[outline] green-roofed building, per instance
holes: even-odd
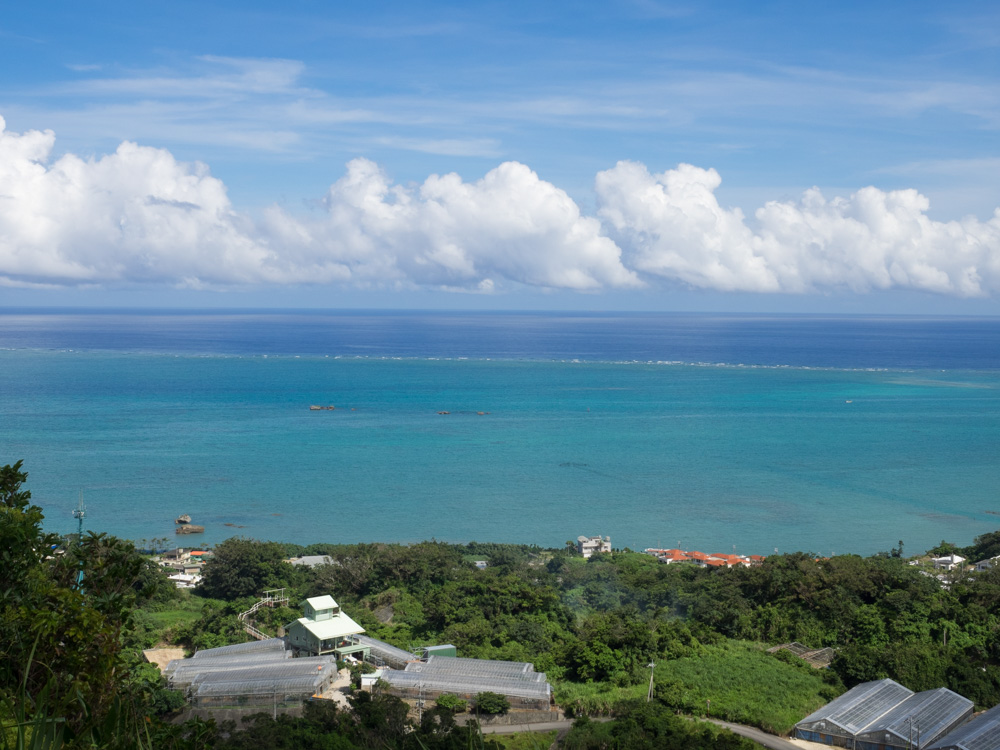
[[[334,654],[339,658],[350,655],[362,660],[368,653],[368,646],[359,643],[355,637],[365,632],[363,628],[345,613],[330,595],[309,598],[303,602],[304,616],[288,624],[285,629],[285,639],[288,645],[298,653],[318,656],[328,654]]]

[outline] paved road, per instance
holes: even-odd
[[[773,750],[802,750],[798,746],[780,737],[766,733],[759,729],[752,727],[727,722],[715,719],[706,719],[715,724],[726,728],[735,733],[748,738]]]
[[[571,728],[574,720],[560,720],[558,721],[542,722],[527,724],[481,726],[481,730],[483,734],[508,734],[522,732],[545,732]],[[606,721],[610,719],[602,719]]]
[[[706,719],[715,724],[754,741],[772,750],[801,750],[800,747],[780,737],[772,735],[753,727],[731,723],[715,719]],[[556,730],[567,730],[574,724],[572,719],[529,724],[482,726],[483,734],[499,733],[504,734],[529,731],[534,732],[546,732]],[[597,721],[611,721],[607,716],[591,719]]]

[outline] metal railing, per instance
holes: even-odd
[[[258,609],[264,606],[271,607],[287,604],[289,601],[284,588],[271,590],[264,591],[261,598],[252,607],[238,615],[238,619],[243,625],[244,631],[257,640],[265,640],[274,637],[263,632],[256,628],[253,622],[250,618]]]

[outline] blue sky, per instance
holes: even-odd
[[[988,3],[671,3],[642,0],[629,3],[381,3],[377,8],[316,3],[64,3],[8,5],[0,21],[0,272],[0,304],[127,304],[427,307],[523,307],[996,313],[1000,281],[1000,86],[1000,10]]]

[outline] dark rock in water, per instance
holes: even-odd
[[[182,514],[174,520],[176,524],[190,524],[192,519],[190,515],[186,514]]]
[[[178,527],[175,531],[176,534],[188,534],[203,533],[205,530],[204,526],[191,524],[185,524]]]

